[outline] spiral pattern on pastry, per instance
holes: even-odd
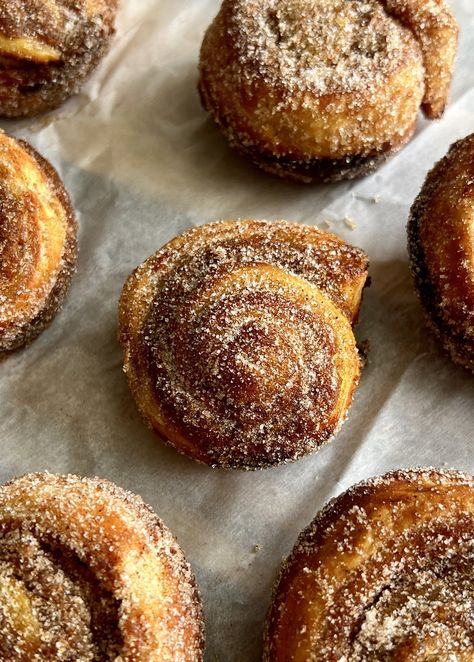
[[[420,105],[429,118],[440,117],[447,100],[457,46],[457,23],[444,0],[268,0],[223,0],[220,11],[206,33],[201,50],[199,87],[203,103],[232,146],[268,172],[297,181],[331,181],[363,175],[375,168],[408,141],[414,130]]]
[[[300,537],[279,578],[268,617],[265,641],[264,662],[392,662],[472,661],[474,657],[474,632],[472,618],[474,603],[474,477],[457,472],[422,469],[395,472],[359,484],[329,503]]]
[[[0,115],[8,117],[20,117],[34,115],[54,108],[76,92],[107,51],[114,32],[114,21],[119,0],[10,0],[0,4]]]
[[[0,487],[0,658],[12,662],[97,662],[111,660],[126,662],[197,662],[202,660],[203,633],[200,602],[193,575],[177,543],[162,522],[141,499],[104,480],[45,474],[29,474]]]
[[[335,433],[346,416],[360,374],[360,364],[351,325],[356,320],[367,273],[367,256],[334,236],[312,228],[284,222],[230,221],[206,225],[182,234],[147,260],[126,281],[120,304],[119,337],[125,353],[124,368],[141,413],[153,428],[180,451],[215,467],[256,468],[292,460],[317,449]]]
[[[438,337],[455,362],[474,372],[474,133],[452,145],[448,153],[429,173],[419,194],[412,207],[408,224],[408,246],[416,290],[424,308],[428,324]]]
[[[50,322],[60,307],[70,283],[76,260],[76,225],[69,197],[59,177],[53,167],[29,145],[23,141],[17,141],[0,131],[0,358],[34,339]]]

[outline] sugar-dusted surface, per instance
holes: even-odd
[[[165,662],[196,662],[202,659],[203,631],[200,602],[192,572],[174,538],[161,521],[141,499],[104,480],[30,473],[0,488],[0,620],[2,627],[0,642],[0,658],[12,662],[37,662],[74,660],[78,662],[99,662],[107,660]]]
[[[360,92],[364,88],[381,86],[395,72],[404,58],[411,57],[416,44],[410,31],[392,20],[379,0],[367,0],[363,2],[324,0],[250,0],[233,0],[224,4],[223,14],[227,20],[226,25],[232,47],[237,57],[234,71],[229,71],[228,75],[242,76],[256,82],[262,78],[270,85],[280,89],[283,95],[293,96],[303,90],[319,96]]]
[[[391,662],[435,660],[469,661],[474,659],[474,645],[471,614],[474,603],[474,478],[466,474],[432,469],[393,472],[361,483],[329,503],[301,535],[291,555],[284,565],[274,593],[274,601],[268,618],[264,659],[268,662]]]
[[[333,235],[311,228],[285,222],[228,221],[201,227],[177,238],[148,259],[127,279],[120,305],[120,339],[124,349],[124,365],[135,399],[146,421],[179,450],[213,466],[259,468],[293,460],[320,447],[340,429],[359,379],[360,368],[351,323],[357,319],[361,295],[367,276],[368,256]]]
[[[455,140],[473,132],[474,82],[474,8],[471,0],[452,0],[451,5],[461,26],[459,58],[450,102],[442,122],[421,122],[415,140],[374,175],[356,182],[306,188],[291,185],[252,169],[231,151],[200,106],[196,90],[199,47],[206,28],[218,10],[218,0],[123,0],[111,54],[85,86],[84,93],[66,105],[46,128],[42,120],[7,126],[28,140],[58,168],[79,213],[81,247],[77,272],[60,316],[27,350],[14,354],[0,366],[0,403],[1,473],[3,480],[24,472],[45,470],[105,477],[144,497],[174,533],[194,570],[203,596],[206,625],[206,662],[261,662],[263,622],[277,571],[301,532],[327,500],[360,480],[400,466],[449,465],[474,473],[472,445],[474,383],[470,375],[452,363],[427,331],[413,287],[406,250],[406,218],[427,173]],[[118,298],[125,279],[136,266],[180,232],[215,218],[285,218],[331,230],[370,254],[372,285],[366,290],[357,338],[370,338],[370,355],[347,421],[334,443],[295,463],[260,472],[215,471],[183,457],[157,440],[142,422],[122,371],[122,351],[116,340]],[[352,230],[342,221],[347,215],[356,222]]]
[[[0,4],[0,115],[8,117],[20,117],[32,115],[50,110],[78,91],[84,81],[108,50],[110,40],[114,32],[114,21],[118,0],[82,0],[78,2],[67,0],[10,0]]]
[[[474,372],[474,133],[452,145],[446,156],[429,172],[422,188],[412,207],[408,224],[408,243],[415,286],[426,313],[428,323],[438,336],[453,360]]]

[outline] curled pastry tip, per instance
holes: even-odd
[[[387,11],[391,14],[412,32],[420,47],[423,56],[425,89],[421,107],[427,119],[436,119],[441,117],[447,104],[449,92],[457,49],[459,28],[454,15],[448,4],[443,0],[380,0]]]
[[[310,227],[291,223],[247,220],[219,222],[192,229],[168,243],[133,272],[124,286],[119,310],[119,338],[124,350],[124,368],[140,412],[152,428],[182,453],[215,467],[254,469],[291,461],[319,448],[337,432],[346,417],[360,374],[360,361],[352,328],[356,321],[367,276],[368,256],[335,236]]]
[[[474,372],[474,260],[473,256],[474,198],[474,133],[453,144],[445,157],[438,162],[428,174],[422,188],[411,209],[408,224],[408,247],[415,288],[425,311],[426,320],[454,361],[469,370]]]
[[[374,170],[408,141],[413,133],[419,107],[431,118],[439,117],[446,104],[457,45],[457,23],[444,0],[372,0],[362,3],[357,1],[309,0],[224,0],[217,16],[206,32],[201,49],[199,90],[202,103],[234,148],[267,172],[305,183],[334,181],[362,176]]]
[[[301,534],[276,583],[266,625],[264,662],[291,662],[308,659],[329,662],[374,662],[390,660],[472,659],[472,645],[470,620],[472,572],[474,544],[474,478],[467,473],[431,468],[396,471],[359,483],[331,501]]]
[[[176,541],[161,521],[140,498],[105,480],[46,474],[29,474],[16,479],[0,487],[0,615],[0,658],[12,662],[36,661],[67,662],[74,650],[74,660],[81,662],[96,660],[134,660],[196,662],[203,660],[203,627],[200,601],[193,574]]]
[[[31,341],[52,321],[61,306],[75,269],[77,250],[77,229],[74,214],[69,197],[58,175],[52,166],[27,143],[0,132],[0,201],[1,205],[0,230],[0,359]]]

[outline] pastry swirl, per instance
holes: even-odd
[[[351,326],[356,320],[367,273],[367,256],[334,236],[312,228],[284,222],[230,221],[207,225],[186,232],[169,243],[144,263],[126,280],[120,304],[119,338],[124,350],[124,369],[140,411],[151,427],[180,451],[215,467],[256,468],[288,461],[315,450],[335,434],[345,417],[360,375],[360,363]]]
[[[447,660],[470,661],[474,659],[474,635],[472,626],[474,538],[474,477],[461,473],[425,469],[395,472],[359,484],[329,503],[300,537],[279,578],[268,617],[265,641],[264,662],[397,662]]]
[[[0,658],[12,662],[50,662],[149,661],[197,662],[202,659],[203,634],[200,603],[192,572],[175,540],[161,521],[141,499],[104,480],[42,474],[29,474],[6,484],[0,490]]]
[[[0,358],[31,341],[50,323],[61,305],[69,285],[76,261],[76,223],[69,198],[59,177],[53,167],[29,145],[23,141],[17,141],[0,131]]]
[[[405,144],[413,133],[420,105],[428,118],[440,117],[446,103],[457,46],[457,24],[444,0],[284,0],[224,0],[217,16],[207,31],[201,48],[199,88],[204,108],[209,112],[232,146],[266,171],[298,182],[331,181],[359,176],[371,171]]]
[[[447,155],[429,172],[421,191],[412,207],[408,224],[408,246],[416,290],[423,306],[429,326],[439,338],[453,361],[474,372],[474,168],[474,133],[452,145]]]
[[[77,91],[107,51],[114,32],[114,21],[118,0],[10,0],[0,4],[0,115],[7,117],[20,117],[34,115],[55,108]]]

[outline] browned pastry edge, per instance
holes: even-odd
[[[118,0],[110,0],[110,10],[98,23],[92,18],[85,23],[80,34],[82,41],[77,44],[77,38],[70,51],[63,52],[60,62],[43,63],[25,62],[19,63],[12,57],[10,68],[0,66],[0,116],[11,119],[31,117],[55,109],[70,97],[78,92],[84,83],[107,53],[115,33],[114,20]],[[11,79],[10,83],[2,84],[2,79],[6,73],[6,80]]]
[[[442,313],[442,309],[439,304],[439,297],[434,287],[429,271],[420,235],[420,229],[424,218],[427,205],[432,195],[438,189],[439,181],[450,166],[450,160],[455,150],[461,147],[466,139],[463,138],[452,144],[447,154],[439,161],[433,167],[428,173],[421,190],[411,207],[407,226],[408,242],[408,250],[410,261],[410,267],[414,282],[416,292],[423,307],[426,324],[439,339],[453,361],[474,373],[474,345],[469,346],[464,340],[462,333],[457,335],[453,326]]]
[[[75,268],[77,257],[77,225],[71,201],[62,181],[54,167],[27,142],[23,140],[18,140],[22,147],[34,158],[41,170],[45,172],[51,184],[67,215],[67,231],[62,259],[62,266],[58,274],[56,282],[46,300],[43,308],[34,319],[22,325],[18,330],[18,334],[14,342],[5,347],[0,343],[0,362],[13,352],[29,344],[48,327],[60,309],[70,285]]]
[[[248,159],[255,165],[269,174],[275,175],[292,182],[308,184],[315,183],[329,183],[360,178],[376,170],[392,156],[398,152],[410,139],[415,130],[416,122],[413,123],[397,143],[387,143],[382,150],[377,150],[368,154],[352,155],[339,159],[315,158],[308,160],[302,160],[291,156],[281,157],[266,151],[259,150],[257,146],[249,146],[247,141],[243,140],[228,123],[223,116],[219,115],[214,104],[209,103],[209,96],[202,77],[198,85],[198,90],[203,108],[210,114],[215,124],[219,127],[228,143],[243,157]]]
[[[449,487],[458,487],[474,493],[474,477],[461,471],[440,469],[433,467],[396,470],[358,482],[328,502],[300,534],[290,554],[284,561],[273,586],[271,599],[264,626],[264,647],[263,662],[271,662],[310,659],[316,662],[327,662],[326,657],[320,657],[320,649],[310,657],[293,656],[311,626],[308,620],[312,604],[318,604],[321,598],[315,594],[313,599],[305,595],[300,583],[296,583],[296,579],[307,572],[311,588],[330,597],[322,599],[328,610],[320,624],[327,624],[328,630],[337,632],[336,636],[353,643],[353,633],[344,624],[337,621],[338,613],[328,611],[331,598],[341,607],[349,597],[342,590],[343,581],[348,581],[353,567],[360,569],[362,583],[372,581],[364,574],[370,570],[362,564],[366,548],[370,550],[381,573],[381,590],[375,594],[377,601],[388,590],[390,573],[383,575],[381,564],[385,558],[384,553],[375,543],[383,541],[383,525],[380,538],[376,538],[379,523],[386,521],[392,536],[397,530],[400,537],[400,553],[408,553],[404,546],[407,542],[397,527],[397,505],[402,508],[400,516],[402,529],[413,521],[414,525],[421,526],[434,521],[435,531],[433,536],[444,531],[447,539],[449,557],[450,530],[436,514],[441,517],[450,515],[442,499],[449,500]],[[417,515],[418,494],[423,508],[423,494],[429,505],[430,492],[437,497],[439,492],[440,503],[438,513],[424,519],[421,512]],[[281,615],[290,595],[295,600],[301,599],[307,608],[300,620],[295,609],[286,612],[286,620],[280,624]],[[331,662],[348,662],[348,658],[331,649]],[[405,648],[403,658],[389,656],[383,660],[401,660],[408,662],[420,658],[407,656]],[[398,627],[388,617],[386,628],[395,635]],[[466,506],[466,516],[472,518],[472,504]],[[331,544],[341,557],[331,558]],[[319,574],[326,560],[329,566],[325,573]],[[382,660],[373,653],[369,661]],[[465,540],[466,530],[460,531],[461,540]],[[366,662],[366,657],[357,657],[357,662]],[[415,569],[409,566],[405,569],[408,574]],[[360,628],[360,615],[354,622]],[[457,496],[456,503],[462,500],[462,494]],[[345,532],[347,539],[341,538],[341,531]],[[304,640],[305,654],[309,643]],[[437,656],[422,659],[444,659]],[[405,505],[410,514],[405,515]],[[315,635],[311,640],[320,641]],[[358,604],[356,595],[354,606]]]

